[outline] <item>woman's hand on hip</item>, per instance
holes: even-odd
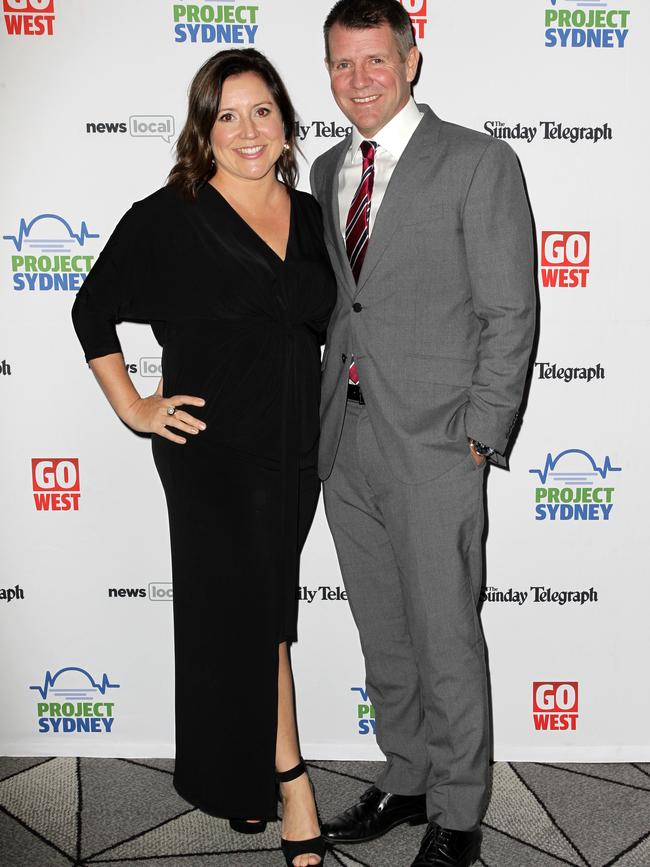
[[[172,427],[177,431],[194,436],[206,429],[206,424],[181,408],[186,405],[200,407],[205,406],[205,400],[199,397],[187,395],[176,395],[168,397],[164,397],[158,392],[148,397],[137,399],[130,404],[122,416],[123,421],[136,431],[146,433],[154,433],[179,444],[183,444],[188,440],[184,437],[173,432],[168,428]]]

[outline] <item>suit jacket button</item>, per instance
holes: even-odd
[[[341,357],[342,363],[345,363],[347,360],[347,355],[344,353],[342,353]]]
[[[355,302],[352,307],[353,311],[358,313],[362,310],[362,306],[359,302]]]

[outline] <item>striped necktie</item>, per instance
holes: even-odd
[[[377,144],[373,141],[363,141],[360,146],[363,158],[361,181],[352,201],[348,215],[345,232],[346,249],[351,268],[356,282],[358,281],[368,245],[369,235],[369,220],[374,177],[374,160]]]
[[[352,272],[356,283],[358,281],[369,241],[369,220],[374,179],[374,159],[377,146],[377,142],[364,140],[360,146],[363,158],[361,181],[351,204],[347,220],[345,234],[346,248]],[[360,384],[354,356],[349,368],[349,382],[355,385]]]

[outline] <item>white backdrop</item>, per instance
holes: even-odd
[[[0,751],[8,755],[173,756],[171,582],[165,505],[147,441],[132,434],[115,418],[85,364],[70,322],[70,307],[85,273],[129,204],[161,186],[172,162],[172,146],[184,119],[188,83],[206,57],[228,45],[253,45],[269,55],[288,85],[300,118],[303,190],[307,188],[309,161],[336,142],[347,124],[330,97],[320,30],[331,1],[252,0],[256,5],[200,0],[191,5],[161,0],[3,0],[4,20],[0,25],[3,162],[0,210],[0,394],[3,407],[0,608],[2,639]],[[647,269],[647,85],[650,13],[646,4],[541,0],[459,3],[404,0],[414,18],[424,59],[416,96],[445,119],[507,138],[520,156],[534,210],[540,259],[541,334],[527,412],[508,472],[490,472],[487,591],[482,616],[490,650],[497,760],[650,761],[647,615],[650,593],[645,555],[648,415],[645,360],[650,339]],[[371,709],[365,699],[363,663],[324,516],[320,510],[302,560],[300,640],[294,651],[303,752],[310,758],[378,758]],[[124,325],[119,333],[136,386],[145,395],[155,388],[160,350],[147,326]],[[224,693],[223,713],[238,714]]]

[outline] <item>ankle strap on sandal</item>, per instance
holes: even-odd
[[[308,771],[305,764],[301,757],[300,763],[288,771],[282,772],[276,771],[276,778],[278,782],[283,783],[289,782],[297,778]]]

